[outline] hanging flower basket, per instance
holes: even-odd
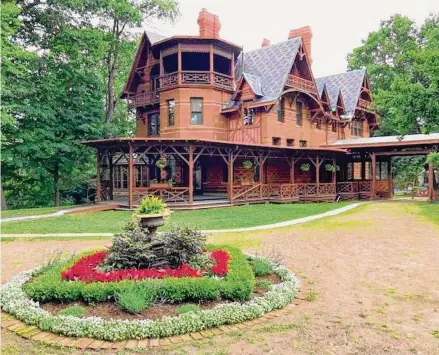
[[[157,160],[155,164],[157,168],[162,169],[164,169],[167,165],[167,160],[164,158],[160,158],[162,159]]]
[[[252,162],[248,160],[246,160],[242,162],[242,166],[246,169],[251,169],[253,166]]]
[[[307,172],[310,171],[310,165],[309,163],[306,163],[302,164],[300,168],[303,172]]]
[[[335,172],[336,170],[336,166],[332,164],[326,164],[325,167],[326,171],[331,172]]]

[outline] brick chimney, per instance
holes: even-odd
[[[264,38],[262,42],[262,43],[261,47],[265,47],[270,46],[270,40],[265,38]]]
[[[312,62],[312,51],[311,46],[312,36],[312,31],[310,26],[306,26],[301,28],[292,30],[289,32],[288,39],[289,39],[297,37],[302,37],[303,44],[305,48],[306,54],[307,52],[308,61],[311,66]]]
[[[215,38],[219,38],[219,34],[221,27],[220,21],[218,16],[210,13],[204,8],[200,11],[197,22],[199,26],[199,37]]]

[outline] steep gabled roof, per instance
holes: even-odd
[[[243,77],[250,86],[253,91],[255,95],[260,96],[264,96],[262,86],[261,80],[260,76],[247,73],[244,72],[242,75]]]
[[[264,95],[259,97],[256,101],[264,101],[275,100],[279,97],[283,90],[289,73],[297,54],[299,48],[301,44],[301,38],[295,38],[276,44],[264,47],[245,53],[241,53],[237,61],[235,73],[237,78],[241,77],[243,73],[247,76],[259,77],[259,83],[252,83],[260,86],[260,92]]]
[[[167,38],[167,37],[164,36],[153,32],[147,31],[145,31],[145,34],[146,36],[149,40],[152,45],[153,45],[157,42],[161,41]]]
[[[347,116],[351,116],[354,114],[360,95],[361,89],[366,73],[366,69],[358,69],[335,75],[325,77],[317,78],[316,82],[320,92],[323,85],[326,85],[332,107],[336,107],[338,97],[340,90],[342,91],[344,100],[345,108]]]

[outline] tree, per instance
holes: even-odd
[[[378,31],[370,33],[368,37],[360,48],[355,48],[352,53],[348,55],[348,65],[350,69],[365,67],[369,73],[374,95],[374,106],[382,118],[382,128],[376,133],[381,135],[425,133],[439,131],[439,102],[438,98],[439,88],[439,15],[430,16],[419,29],[413,21],[405,17],[395,14],[387,21],[382,22]]]

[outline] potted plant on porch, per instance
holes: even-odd
[[[253,166],[252,162],[250,160],[246,160],[242,162],[242,164],[243,168],[247,169],[251,169]]]
[[[300,167],[301,171],[304,172],[309,172],[310,170],[310,164],[308,163],[303,163]]]
[[[157,228],[161,226],[165,223],[164,219],[170,215],[170,211],[167,206],[165,202],[159,198],[154,196],[145,196],[140,202],[135,212],[135,216],[139,221],[140,226],[149,230],[152,236],[155,235]]]

